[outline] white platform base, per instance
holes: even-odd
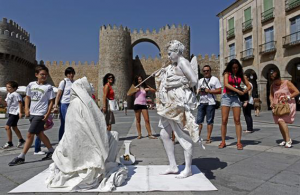
[[[129,172],[129,177],[123,185],[117,188],[114,192],[136,192],[159,191],[212,191],[217,189],[194,164],[192,167],[193,176],[183,179],[178,179],[174,177],[177,175],[160,175],[159,173],[167,169],[168,165],[152,165],[150,166],[128,166]],[[71,190],[67,188],[53,189],[48,189],[45,183],[45,181],[49,173],[47,168],[46,170],[37,175],[19,186],[8,193],[12,193],[47,192],[71,192]],[[84,191],[87,192],[99,192],[96,189]],[[180,171],[183,170],[184,166],[179,166]]]

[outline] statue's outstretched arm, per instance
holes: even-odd
[[[190,87],[194,87],[197,83],[197,76],[193,69],[192,68],[189,62],[190,61],[184,60],[182,60],[180,64],[179,62],[179,66],[183,73],[189,81],[190,83]]]

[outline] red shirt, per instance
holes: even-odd
[[[114,100],[114,92],[110,84],[109,83],[105,84],[108,85],[109,90],[108,91],[106,98],[108,98],[110,100]],[[103,89],[104,91],[104,88]]]

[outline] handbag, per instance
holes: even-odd
[[[273,115],[276,116],[282,116],[290,114],[291,111],[290,110],[289,104],[286,102],[281,103],[275,104],[275,105],[272,109]]]
[[[48,119],[45,121],[44,130],[48,130],[52,128],[54,125],[53,119],[53,115],[51,115],[53,114],[49,115]]]
[[[249,94],[247,93],[243,94],[245,95],[240,95],[237,93],[238,96],[241,102],[248,101],[249,99]],[[235,84],[236,89],[238,89],[238,90],[243,92],[243,88],[239,86],[237,81],[236,78],[235,79],[231,74],[232,78],[233,80],[234,78]]]
[[[106,99],[108,100],[109,108],[110,111],[118,111],[119,109],[119,108],[118,104],[116,100],[112,100]]]

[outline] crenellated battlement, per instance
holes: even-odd
[[[80,62],[71,61],[73,62],[67,61],[65,63],[62,61],[58,61],[60,62],[55,61],[49,62],[51,61],[46,61],[45,65],[48,66],[98,66],[98,63],[96,63],[93,61],[90,63],[86,62],[88,61],[83,62],[79,61]]]
[[[21,41],[34,49],[37,47],[34,44],[30,43],[30,34],[26,31],[20,26],[15,22],[13,20],[9,20],[9,23],[6,18],[3,18],[1,22],[0,20],[0,37],[2,38],[6,38],[6,37],[15,39],[19,41]]]
[[[121,26],[123,25],[118,26],[114,25],[112,27],[109,23],[106,27],[106,25],[101,26],[100,28],[100,32],[113,32],[111,31],[125,32],[130,33],[130,29],[126,27]]]
[[[30,34],[24,29],[22,27],[12,20],[9,20],[8,22],[7,18],[3,18],[1,22],[0,20],[0,29],[4,30],[3,31],[7,30],[11,32],[14,32],[15,34],[19,34],[23,36],[25,39],[29,40],[30,38]]]
[[[203,57],[200,53],[198,56],[197,54],[197,59],[200,60],[209,60],[210,61],[219,60],[219,56],[217,56],[214,54],[213,53],[210,57],[208,54],[205,54]]]

